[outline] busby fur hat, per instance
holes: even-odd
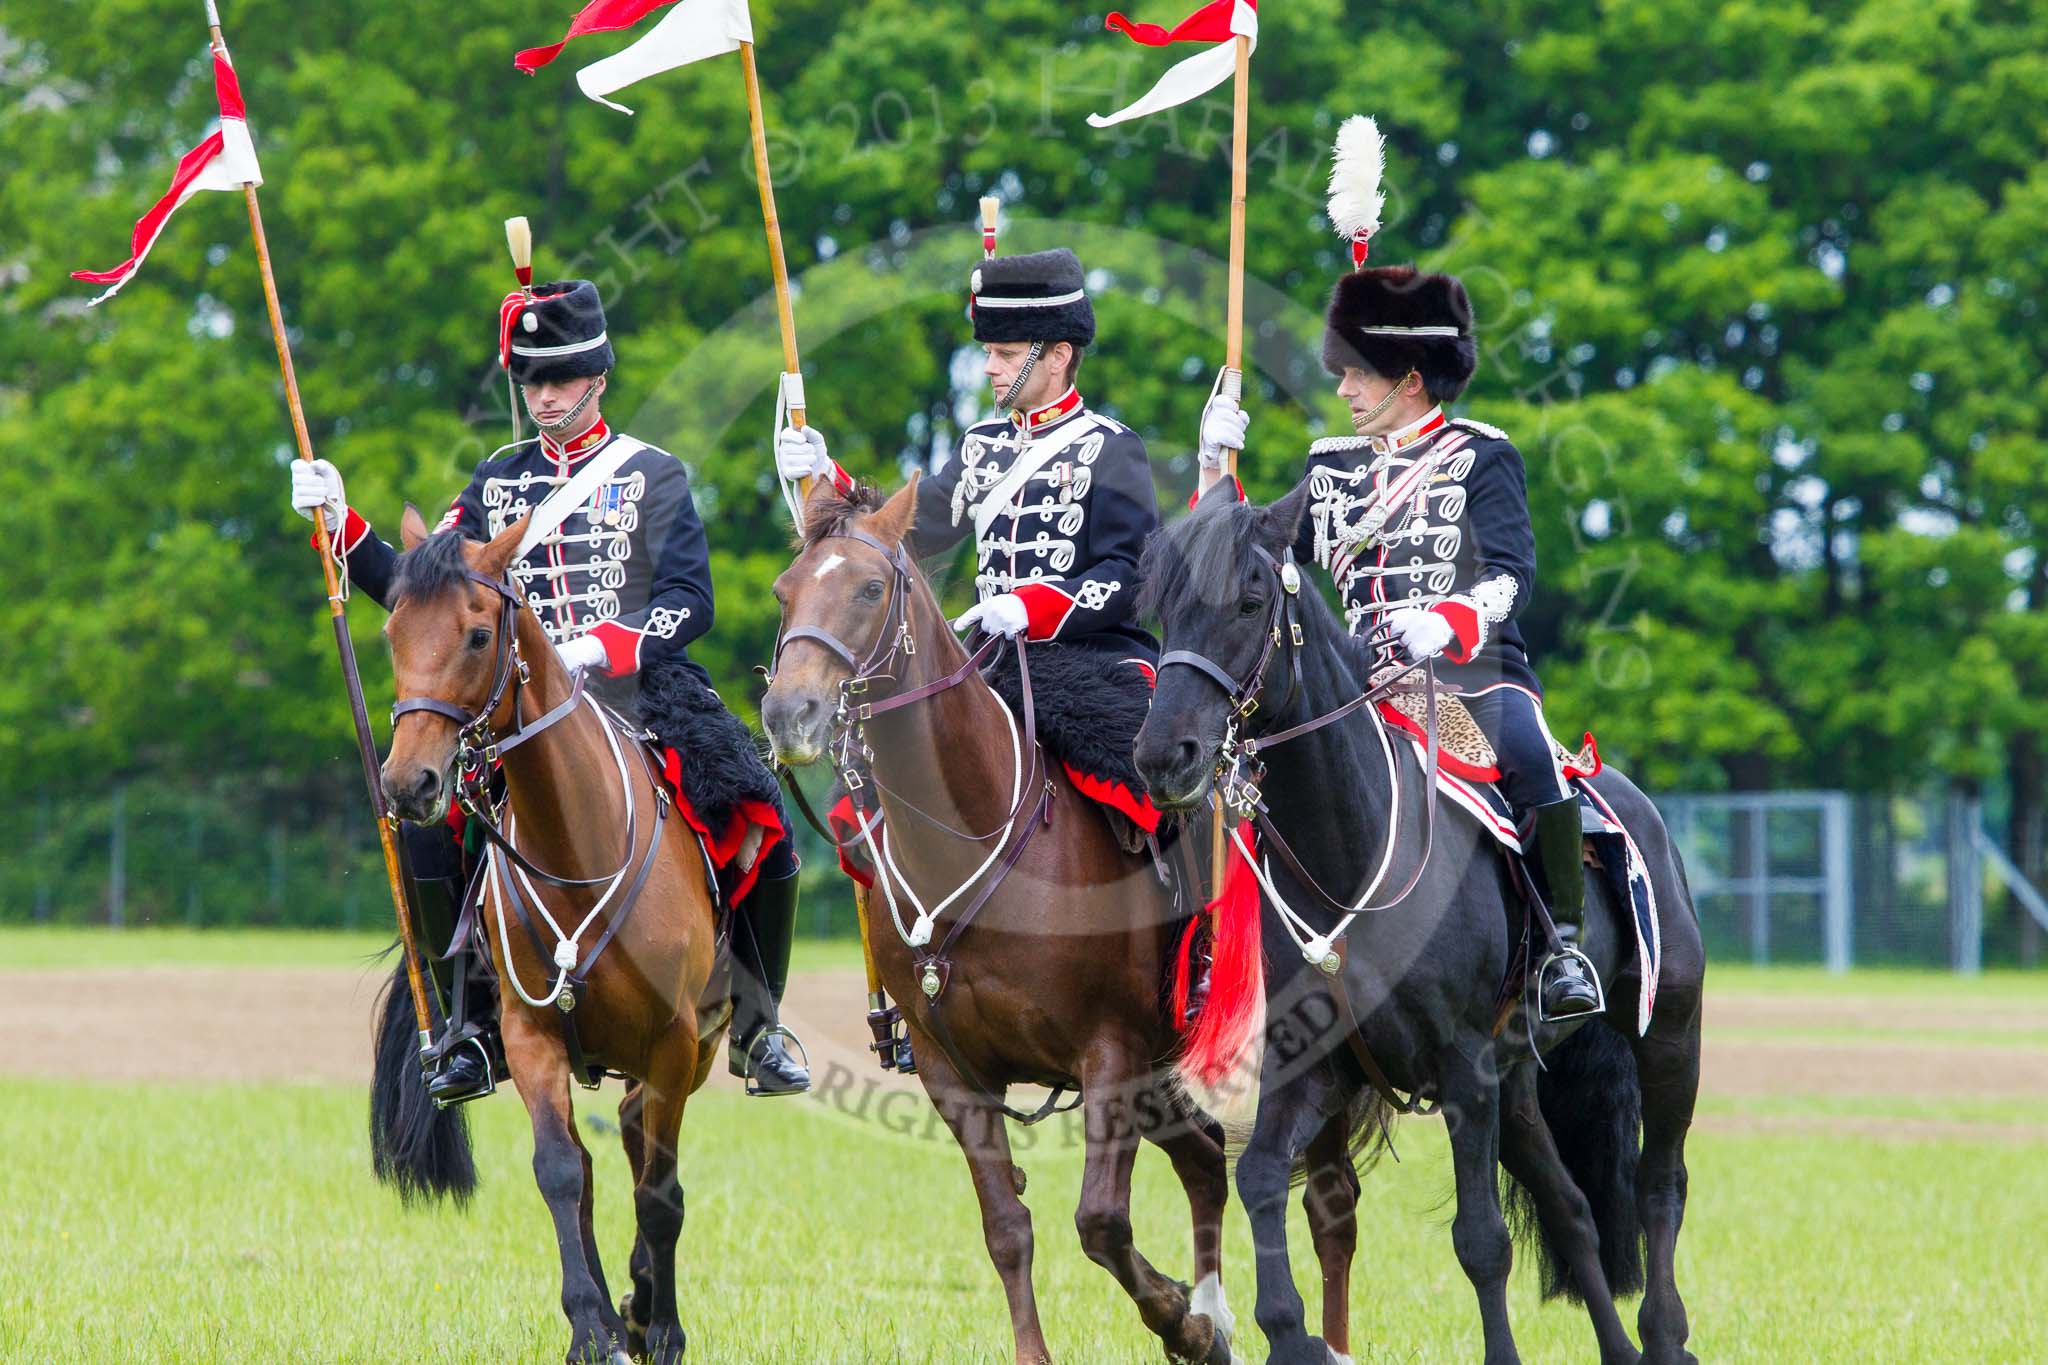
[[[970,278],[970,302],[976,342],[1069,342],[1084,348],[1092,344],[1095,334],[1095,317],[1086,293],[1083,267],[1073,251],[1062,249],[985,260],[975,268]]]
[[[1329,301],[1323,350],[1324,366],[1339,377],[1347,366],[1360,366],[1395,382],[1415,370],[1435,402],[1448,403],[1460,395],[1477,367],[1471,309],[1462,282],[1450,275],[1421,273],[1412,265],[1366,268],[1369,239],[1380,231],[1384,200],[1385,141],[1371,117],[1352,116],[1341,125],[1333,149],[1327,209],[1332,227],[1349,242],[1353,271],[1340,279]]]
[[[508,296],[501,311],[500,361],[521,384],[551,382],[604,374],[615,366],[615,356],[607,335],[605,315],[597,287],[584,279],[535,285],[530,301],[521,292]]]
[[[1356,270],[1341,277],[1333,291],[1326,316],[1323,362],[1331,374],[1340,376],[1346,366],[1361,366],[1383,377],[1398,380],[1412,370],[1418,373],[1432,398],[1441,403],[1456,400],[1476,369],[1476,345],[1472,335],[1472,312],[1463,284],[1453,275],[1419,272],[1412,264]]]

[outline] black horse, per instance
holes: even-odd
[[[1608,987],[1606,1015],[1530,1029],[1523,1009],[1501,1033],[1503,990],[1525,917],[1513,870],[1476,821],[1439,798],[1433,829],[1408,741],[1386,738],[1373,706],[1359,706],[1333,722],[1256,751],[1270,826],[1300,862],[1271,857],[1271,888],[1314,934],[1289,933],[1274,906],[1263,917],[1266,1023],[1242,1037],[1242,1064],[1258,1081],[1255,1116],[1236,1174],[1257,1247],[1257,1318],[1277,1363],[1327,1365],[1331,1348],[1308,1333],[1287,1258],[1286,1197],[1297,1162],[1353,1158],[1324,1135],[1331,1121],[1385,1118],[1374,1098],[1408,1092],[1442,1108],[1455,1161],[1454,1249],[1478,1296],[1488,1365],[1518,1360],[1505,1304],[1513,1246],[1499,1196],[1497,1166],[1510,1172],[1518,1230],[1542,1247],[1545,1292],[1585,1303],[1605,1361],[1693,1362],[1672,1262],[1688,1186],[1682,1150],[1698,1092],[1703,951],[1680,860],[1651,803],[1621,773],[1606,768],[1593,784],[1634,835],[1655,892],[1663,959],[1648,1033],[1636,1029],[1641,972],[1629,919],[1621,918],[1605,878],[1593,879],[1585,945]],[[1189,808],[1207,799],[1218,764],[1250,738],[1281,736],[1361,696],[1361,658],[1332,611],[1286,562],[1307,503],[1307,484],[1266,509],[1213,497],[1153,541],[1141,574],[1170,651],[1201,656],[1192,666],[1162,665],[1150,717],[1137,740],[1137,763],[1159,805]],[[1308,881],[1353,898],[1375,881],[1397,908],[1363,915],[1311,966],[1299,938],[1330,935],[1340,922]],[[1615,1297],[1645,1290],[1638,1354],[1615,1308]],[[1235,720],[1248,697],[1260,705]]]

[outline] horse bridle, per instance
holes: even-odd
[[[1328,908],[1342,917],[1385,910],[1401,904],[1419,884],[1433,848],[1439,745],[1434,664],[1426,659],[1321,715],[1274,733],[1240,736],[1241,727],[1260,709],[1267,673],[1277,653],[1286,655],[1289,678],[1282,708],[1299,693],[1302,683],[1300,654],[1305,642],[1297,611],[1302,576],[1290,550],[1278,558],[1261,545],[1253,545],[1254,552],[1275,577],[1280,588],[1268,608],[1260,652],[1250,671],[1240,680],[1213,659],[1194,650],[1176,649],[1162,653],[1158,670],[1181,665],[1202,674],[1222,690],[1231,709],[1216,763],[1218,799],[1238,818],[1254,822],[1263,843],[1277,853],[1299,881]],[[1354,904],[1331,895],[1306,868],[1273,823],[1259,785],[1266,771],[1260,753],[1324,728],[1399,691],[1419,688],[1426,694],[1426,834],[1423,854],[1407,884],[1392,899],[1376,904]],[[1341,954],[1332,952],[1312,959],[1331,976],[1341,968]],[[1419,668],[1426,676],[1421,684],[1407,681]],[[1382,634],[1377,630],[1366,637],[1369,644]]]
[[[1266,673],[1276,653],[1284,651],[1289,663],[1289,689],[1282,706],[1298,692],[1301,683],[1300,656],[1304,635],[1295,609],[1301,584],[1300,570],[1293,562],[1291,549],[1280,559],[1260,545],[1253,545],[1256,555],[1275,575],[1282,590],[1269,602],[1259,655],[1242,681],[1236,678],[1218,662],[1195,650],[1177,649],[1164,652],[1159,659],[1158,672],[1177,665],[1192,668],[1212,681],[1223,691],[1231,710],[1224,743],[1226,755],[1236,755],[1238,728],[1260,709]]]
[[[835,765],[851,793],[867,784],[860,767],[874,758],[863,729],[874,718],[925,701],[967,681],[1006,640],[992,633],[956,670],[929,683],[879,699],[870,699],[870,683],[894,677],[883,671],[899,657],[916,654],[908,613],[912,574],[907,553],[857,529],[844,529],[817,538],[854,540],[880,553],[894,573],[889,606],[881,630],[864,660],[834,633],[817,626],[797,626],[781,631],[773,657],[776,671],[786,646],[801,640],[813,641],[844,662],[852,672],[840,682],[832,745]],[[1011,832],[1029,804],[1037,802],[1022,830],[1002,851],[977,892],[955,915],[939,944],[927,951],[909,940],[933,1036],[964,1081],[1009,1117],[1027,1125],[1074,1107],[1058,1105],[1065,1087],[1055,1087],[1039,1110],[1027,1114],[1008,1105],[1003,1094],[985,1084],[954,1042],[940,1004],[952,975],[951,953],[962,935],[1021,859],[1037,830],[1050,820],[1052,787],[1038,743],[1027,650],[1022,638],[1015,641],[1023,700],[1023,752],[1029,755],[1030,771],[1019,781],[1016,803],[996,829]],[[783,768],[783,780],[811,826],[837,848],[840,840],[818,819],[788,769]],[[977,843],[992,837],[948,832]],[[877,857],[876,877],[889,876]]]
[[[877,712],[872,704],[853,701],[867,693],[872,680],[894,676],[883,672],[901,656],[915,655],[916,647],[908,617],[910,568],[902,546],[891,547],[863,531],[849,528],[823,536],[819,540],[844,539],[865,545],[881,554],[894,574],[889,602],[881,631],[864,659],[834,633],[821,627],[807,626],[786,627],[780,632],[773,652],[770,679],[780,670],[780,660],[787,646],[800,640],[812,640],[845,663],[851,672],[841,683],[839,707],[835,723],[853,715],[857,720],[870,719]],[[883,703],[881,710],[895,709],[891,704]]]
[[[1282,560],[1256,544],[1253,550],[1278,579],[1281,588],[1269,610],[1260,655],[1242,682],[1207,656],[1187,649],[1163,653],[1159,669],[1178,664],[1202,673],[1222,689],[1233,710],[1217,758],[1217,799],[1241,820],[1251,820],[1264,847],[1277,854],[1298,882],[1339,918],[1335,930],[1300,943],[1306,958],[1318,968],[1344,1029],[1347,1044],[1372,1087],[1396,1113],[1435,1113],[1435,1105],[1418,1095],[1402,1096],[1369,1048],[1342,975],[1347,953],[1346,933],[1357,915],[1391,909],[1403,903],[1421,883],[1433,850],[1439,758],[1437,687],[1433,664],[1429,659],[1403,670],[1323,715],[1270,734],[1239,737],[1239,727],[1258,710],[1266,673],[1277,651],[1288,654],[1290,701],[1301,688],[1300,651],[1305,643],[1295,607],[1302,584],[1290,550]],[[1368,898],[1356,904],[1335,897],[1313,876],[1275,826],[1260,789],[1265,769],[1259,753],[1323,728],[1398,691],[1419,686],[1406,680],[1419,668],[1426,699],[1426,772],[1422,795],[1426,829],[1422,853],[1408,882],[1392,898],[1373,905]],[[1239,851],[1274,898],[1284,921],[1298,918],[1279,898],[1247,848]],[[1398,803],[1388,824],[1389,853],[1398,833]],[[1383,632],[1377,629],[1365,638],[1373,644]]]
[[[473,712],[439,698],[419,697],[396,702],[391,711],[393,725],[410,713],[434,713],[458,725],[455,798],[492,844],[524,875],[566,889],[605,888],[574,933],[565,937],[530,884],[522,896],[514,874],[498,869],[500,933],[504,933],[503,905],[509,903],[537,956],[557,968],[556,986],[543,1000],[530,996],[512,972],[509,940],[505,944],[507,973],[520,998],[538,1009],[552,1002],[564,1017],[564,1036],[574,1073],[581,1079],[587,1069],[573,1014],[593,967],[624,926],[648,880],[662,842],[661,825],[669,813],[668,791],[642,767],[655,792],[656,826],[635,869],[641,816],[615,732],[607,735],[619,768],[627,814],[624,852],[614,872],[590,878],[563,877],[537,866],[516,847],[490,790],[492,770],[506,754],[544,734],[582,704],[595,702],[585,694],[583,671],[573,670],[568,698],[526,725],[520,720],[520,690],[531,681],[531,670],[518,651],[516,625],[523,599],[509,577],[492,577],[468,568],[466,578],[499,595],[498,646],[492,684],[482,708]],[[489,875],[476,876],[465,894],[447,958],[472,935]],[[500,738],[492,721],[511,694],[511,734]],[[586,950],[580,943],[583,932],[610,906],[602,932]],[[551,951],[532,919],[538,910],[559,938]],[[626,728],[598,707],[600,723],[616,731]],[[626,887],[623,898],[610,905],[619,888]]]
[[[516,636],[517,613],[524,600],[508,577],[493,577],[467,568],[466,579],[496,593],[500,603],[493,682],[482,707],[474,712],[440,698],[418,697],[397,701],[390,710],[393,727],[407,714],[426,713],[441,716],[457,725],[455,799],[479,822],[487,838],[530,875],[564,888],[599,886],[615,879],[619,872],[586,879],[560,877],[536,866],[515,848],[499,826],[489,788],[491,770],[505,754],[538,737],[568,716],[584,699],[584,673],[573,670],[569,697],[528,724],[520,722],[519,691],[531,681],[531,670],[519,653]],[[502,738],[495,733],[491,720],[505,704],[509,691],[511,700],[511,732]],[[623,869],[637,845],[637,821],[630,822]]]

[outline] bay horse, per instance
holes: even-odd
[[[1161,993],[1174,927],[1173,901],[1144,855],[1127,853],[1098,809],[1036,751],[1028,717],[1016,717],[976,671],[997,641],[969,657],[902,543],[914,521],[917,478],[889,499],[866,487],[846,498],[822,480],[806,501],[801,549],[773,587],[783,613],[777,663],[760,712],[779,761],[794,768],[871,749],[861,781],[877,791],[883,822],[871,908],[889,907],[899,932],[877,925],[870,938],[881,981],[903,1009],[923,1087],[962,1150],[980,1207],[985,1243],[1007,1297],[1016,1362],[1050,1361],[1031,1281],[1033,1230],[1004,1122],[1006,1087],[1022,1083],[1079,1089],[1086,1130],[1085,1175],[1075,1224],[1086,1255],[1113,1274],[1172,1358],[1225,1365],[1233,1359],[1220,1277],[1221,1221],[1229,1187],[1219,1132],[1181,1107],[1166,1065],[1177,1038]],[[1191,1202],[1197,1285],[1194,1293],[1155,1269],[1135,1247],[1128,1209],[1133,1165],[1141,1137],[1164,1149]],[[905,932],[897,901],[944,912],[927,919]]]
[[[1647,1032],[1638,1033],[1637,1001],[1643,984],[1632,911],[1617,908],[1604,878],[1594,878],[1585,945],[1608,987],[1605,1015],[1497,1037],[1522,916],[1513,869],[1477,823],[1433,792],[1418,800],[1419,766],[1396,733],[1388,743],[1339,620],[1290,555],[1309,497],[1306,482],[1268,508],[1215,497],[1154,539],[1141,571],[1165,644],[1153,707],[1137,741],[1136,761],[1157,803],[1174,809],[1201,803],[1216,785],[1219,766],[1232,805],[1260,809],[1267,897],[1287,906],[1307,933],[1297,933],[1274,905],[1261,917],[1269,1046],[1248,1028],[1223,1050],[1258,1079],[1251,1131],[1237,1165],[1238,1191],[1254,1230],[1258,1289],[1254,1315],[1283,1365],[1327,1365],[1331,1350],[1349,1345],[1309,1336],[1291,1274],[1284,1228],[1289,1172],[1332,1115],[1356,1111],[1359,1095],[1378,1093],[1379,1112],[1441,1106],[1455,1166],[1456,1211],[1451,1234],[1459,1261],[1477,1293],[1488,1365],[1519,1359],[1507,1319],[1506,1283],[1513,1253],[1496,1170],[1504,1164],[1514,1182],[1518,1230],[1538,1242],[1547,1295],[1563,1293],[1585,1304],[1606,1365],[1692,1363],[1673,1259],[1686,1197],[1684,1143],[1697,1096],[1704,955],[1681,862],[1651,802],[1618,771],[1606,767],[1592,782],[1639,847],[1654,892],[1663,957]],[[1640,1356],[1616,1312],[1614,1297],[1647,1287],[1638,1322],[1644,1345]],[[1247,749],[1265,767],[1255,792],[1231,785]],[[1386,897],[1349,920],[1333,909],[1387,886]],[[1407,857],[1394,876],[1389,853]]]
[[[657,766],[640,741],[617,727],[563,667],[545,631],[506,577],[526,520],[483,544],[450,531],[429,537],[417,512],[408,506],[388,635],[398,696],[392,742],[380,775],[393,811],[420,823],[444,819],[461,771],[484,774],[495,756],[505,785],[480,917],[500,982],[499,1010],[505,1062],[532,1121],[534,1176],[552,1219],[562,1268],[561,1306],[572,1330],[566,1360],[624,1362],[630,1353],[667,1365],[682,1360],[686,1336],[678,1321],[675,1255],[685,1213],[675,1147],[687,1100],[707,1080],[728,1015],[722,983],[715,982],[716,909],[699,843],[683,818],[672,818]],[[467,1197],[475,1182],[462,1111],[435,1109],[420,1078],[417,1029],[401,965],[387,991],[379,1025],[371,1120],[376,1173],[406,1198]],[[619,1111],[620,1131],[634,1176],[637,1235],[630,1261],[631,1291],[614,1311],[593,1233],[591,1163],[571,1110],[572,1044],[584,1062],[631,1078]],[[528,911],[561,928],[551,946],[537,935]]]

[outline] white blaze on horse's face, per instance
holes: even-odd
[[[783,636],[773,678],[761,706],[761,719],[779,761],[788,766],[805,766],[823,756],[842,689],[851,672],[842,654],[813,637],[788,638],[791,630],[820,630],[857,659],[873,658],[891,621],[892,567],[872,548],[842,537],[833,548],[819,543],[809,548],[775,582],[774,593],[783,608]]]

